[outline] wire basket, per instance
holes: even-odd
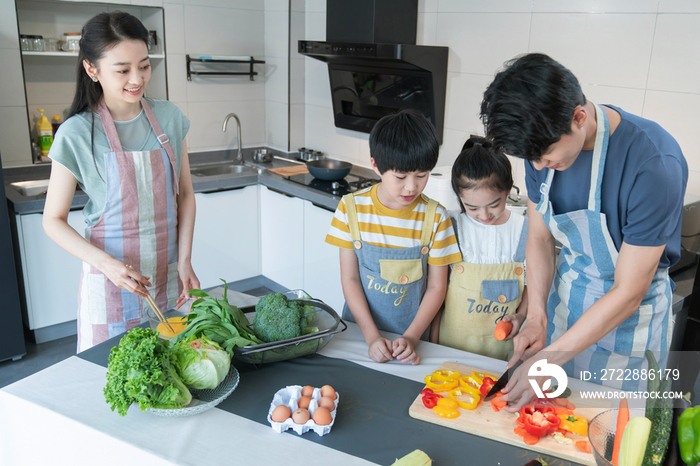
[[[276,362],[313,354],[327,345],[335,334],[345,331],[347,326],[332,308],[320,300],[311,298],[302,290],[294,290],[284,294],[292,301],[297,301],[304,305],[315,306],[315,319],[311,325],[319,328],[318,332],[280,341],[242,347],[234,347],[234,358],[240,361],[256,365],[267,363]],[[242,309],[251,323],[255,317],[254,307]]]

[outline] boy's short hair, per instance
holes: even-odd
[[[405,173],[418,171],[423,172],[432,170],[437,163],[439,152],[439,144],[435,129],[431,122],[420,112],[410,109],[405,109],[396,113],[382,117],[375,125],[371,131],[369,140],[370,152],[381,174],[389,170]]]
[[[531,53],[506,62],[505,69],[497,73],[494,79],[485,92],[481,107],[480,115],[486,129],[486,135],[494,144],[508,154],[532,161],[538,161],[551,145],[559,141],[562,135],[571,133],[571,125],[576,107],[585,105],[586,99],[577,79],[570,70],[548,56],[540,53]]]

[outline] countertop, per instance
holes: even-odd
[[[204,177],[192,176],[193,186],[196,193],[223,191],[252,185],[261,184],[271,189],[307,200],[318,206],[334,212],[341,197],[296,183],[285,177],[268,172],[269,169],[296,165],[293,160],[298,156],[298,152],[288,153],[272,149],[273,155],[291,160],[287,161],[275,158],[269,163],[254,162],[252,158],[253,151],[264,147],[256,147],[243,149],[245,165],[256,168],[258,173],[246,174],[226,174]],[[50,172],[50,163],[28,167],[8,168],[3,170],[6,195],[10,211],[19,214],[42,213],[44,208],[45,194],[33,196],[23,196],[10,184],[14,182],[44,179],[48,179]],[[189,154],[191,169],[233,160],[234,150],[222,150]],[[77,190],[71,206],[72,210],[82,209],[88,201],[88,197],[82,190]],[[352,174],[368,178],[379,179],[373,170],[353,165]]]

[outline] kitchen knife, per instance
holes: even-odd
[[[490,390],[484,399],[484,401],[488,401],[495,397],[498,392],[504,388],[507,384],[509,380],[511,374],[522,364],[523,360],[518,360],[513,366],[506,370],[500,378],[496,382]]]

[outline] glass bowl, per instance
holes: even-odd
[[[177,310],[173,309],[163,313],[168,322],[174,331],[169,330],[166,325],[161,322],[150,307],[147,307],[146,311],[150,326],[150,328],[158,333],[160,338],[165,340],[169,340],[185,329],[189,312],[189,308],[185,309],[186,305]]]
[[[594,417],[589,424],[588,435],[592,450],[597,466],[614,466],[611,462],[613,447],[614,447],[616,427],[617,423],[618,409],[611,409],[602,412]],[[630,418],[644,415],[644,409],[630,408]]]

